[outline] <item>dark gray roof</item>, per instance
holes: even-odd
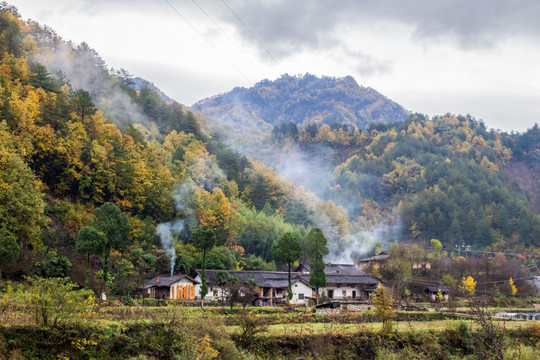
[[[377,285],[380,281],[374,277],[369,275],[361,275],[357,274],[357,275],[352,274],[346,275],[335,275],[329,274],[331,275],[326,275],[327,284],[335,284],[352,285],[356,285],[360,284],[365,285]],[[309,281],[309,275],[301,275],[304,277]]]
[[[388,258],[389,256],[386,252],[382,251],[381,252],[377,254],[370,257],[358,260],[358,262],[362,263],[363,262],[378,261],[383,260]]]
[[[325,273],[327,276],[330,275],[339,275],[337,274],[346,275],[366,275],[362,268],[359,267],[354,264],[325,264]]]
[[[196,284],[199,284],[200,282],[184,274],[178,274],[176,275],[159,275],[149,280],[144,284],[144,288],[157,287],[169,287],[173,284],[183,279],[187,279],[191,281]]]
[[[246,282],[250,279],[253,279],[259,287],[280,288],[288,288],[288,272],[266,271],[246,271],[228,270],[227,272],[230,276],[234,276],[238,278],[240,282]],[[207,283],[213,285],[217,284],[216,274],[226,270],[206,270],[206,279]],[[307,284],[309,283],[309,275],[307,281],[297,273],[292,273],[291,278],[293,283],[299,280]],[[197,270],[200,277],[201,270]]]
[[[427,290],[432,293],[438,293],[439,289],[440,289],[442,293],[449,293],[449,289],[447,287],[443,286],[427,286],[426,290]]]
[[[344,274],[367,275],[361,268],[354,264],[339,264],[325,263],[325,275],[338,274]],[[302,264],[295,270],[300,272],[304,269],[308,271],[311,271],[309,264]]]

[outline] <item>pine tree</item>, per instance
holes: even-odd
[[[309,232],[306,238],[306,251],[310,261],[310,275],[309,284],[316,288],[317,303],[318,303],[319,293],[319,288],[326,287],[327,283],[325,275],[325,265],[323,260],[323,256],[329,253],[327,246],[327,240],[320,228],[316,227]]]

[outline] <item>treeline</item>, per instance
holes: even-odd
[[[449,246],[465,243],[477,247],[515,248],[538,247],[540,234],[540,218],[536,196],[539,166],[540,132],[537,124],[522,134],[487,130],[483,123],[468,116],[447,115],[431,118],[416,114],[406,120],[393,124],[373,124],[364,131],[339,123],[318,127],[314,124],[299,129],[294,123],[285,123],[274,128],[273,135],[274,141],[283,144],[291,141],[298,144],[307,152],[316,157],[321,144],[333,149],[335,166],[331,197],[348,208],[350,217],[356,219],[361,226],[368,228],[387,218],[399,215],[402,221],[402,234],[405,239],[420,240],[439,239]],[[350,206],[352,198],[357,206]]]
[[[317,219],[327,219],[326,210],[333,207],[313,197],[307,204],[292,184],[283,181],[268,167],[250,160],[225,146],[216,134],[208,134],[201,125],[204,119],[177,103],[169,104],[150,89],[133,90],[131,75],[125,71],[108,69],[97,53],[86,44],[76,45],[64,42],[50,29],[33,22],[23,22],[14,7],[3,4],[0,10],[0,175],[0,240],[5,258],[1,266],[1,276],[19,280],[23,275],[70,276],[81,285],[85,282],[86,250],[77,253],[75,245],[80,229],[96,222],[95,210],[108,203],[114,204],[127,217],[129,238],[110,249],[110,286],[115,295],[129,294],[142,278],[169,271],[170,257],[163,249],[155,230],[159,223],[182,223],[182,229],[173,233],[177,256],[174,269],[191,273],[201,265],[201,254],[191,243],[190,232],[201,225],[209,225],[217,235],[217,247],[208,255],[207,266],[219,269],[267,269],[275,267],[270,249],[274,241],[287,230],[302,238]],[[39,60],[47,61],[43,54],[59,49],[67,53],[72,61],[88,66],[81,71],[96,77],[85,81],[92,89],[78,88],[72,84],[82,83],[70,66],[54,71]],[[92,254],[89,261],[92,269],[90,283],[95,289],[101,281],[101,257]],[[106,97],[112,103],[120,98],[126,112],[107,106]]]

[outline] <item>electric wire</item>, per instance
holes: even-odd
[[[496,254],[500,254],[512,256],[516,256],[535,257],[540,257],[540,255],[534,254],[520,254],[516,253],[500,252],[493,251],[475,250],[471,250],[461,249],[461,252],[464,253],[470,252],[479,253]],[[446,250],[454,252],[458,252],[459,250],[451,248],[443,248],[441,249]]]
[[[250,56],[227,34],[211,16],[198,4],[196,0],[192,0],[192,1],[205,15],[215,26],[220,32],[223,36],[224,36],[236,47],[238,51],[244,55],[257,69],[263,76],[264,77],[266,77],[264,73],[264,72]]]
[[[175,13],[177,14],[200,36],[231,66],[249,83],[254,83],[223,54],[218,48],[214,46],[210,40],[191,23],[181,12],[177,10],[177,8],[173,6],[169,0],[164,0]]]
[[[255,35],[251,30],[241,19],[231,7],[227,4],[225,0],[221,0],[224,4],[235,17],[241,25],[245,26],[244,27],[250,34],[266,52],[281,69],[284,73],[285,71],[284,69],[279,62],[272,54],[264,45]]]

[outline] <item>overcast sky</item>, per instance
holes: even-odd
[[[470,114],[485,121],[489,128],[523,131],[540,120],[540,1],[534,0],[318,0],[7,0],[19,9],[24,20],[30,18],[53,28],[64,39],[78,43],[85,41],[101,55],[109,67],[121,68],[153,82],[167,94],[183,104],[190,105],[201,99],[230,90],[236,86],[248,87],[263,79],[274,79],[285,73],[336,76],[352,75],[360,85],[372,87],[412,111],[432,115],[449,113]]]

